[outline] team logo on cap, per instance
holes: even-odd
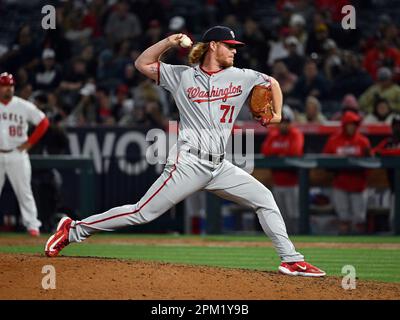
[[[235,38],[235,35],[233,31],[231,30],[230,32],[233,38]]]

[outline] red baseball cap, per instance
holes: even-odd
[[[361,121],[362,120],[360,116],[356,113],[352,111],[346,111],[343,115],[341,120],[343,125],[346,124],[350,123],[354,123],[359,124]]]
[[[3,86],[13,86],[15,83],[13,76],[13,75],[6,72],[4,72],[0,74],[0,85]]]
[[[235,35],[233,31],[233,30],[228,27],[222,26],[216,26],[209,29],[204,33],[202,38],[202,42],[206,42],[217,41],[223,42],[228,44],[232,44],[238,46],[242,46],[246,45],[242,42],[235,40]]]

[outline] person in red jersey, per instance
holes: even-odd
[[[383,140],[373,149],[373,153],[378,156],[395,156],[400,157],[400,113],[393,114],[391,125],[392,131],[392,135],[388,137]],[[395,177],[393,169],[388,169],[387,173],[390,189],[392,193],[391,206],[389,218],[389,223],[392,230],[394,226],[394,177]]]
[[[353,230],[358,233],[365,233],[365,227],[367,208],[367,195],[366,191],[367,183],[367,171],[364,169],[341,169],[336,171],[334,178],[333,185],[332,202],[339,219],[339,233],[346,234]],[[331,135],[323,149],[323,153],[328,154],[334,154],[345,157],[364,157],[372,155],[370,143],[367,137],[358,132],[361,119],[359,115],[350,111],[346,111],[343,115],[341,120],[342,126],[339,131]]]
[[[276,128],[269,133],[262,145],[261,153],[267,156],[271,156],[294,157],[303,155],[304,137],[302,132],[291,124],[294,120],[294,115],[289,106],[284,105],[282,112],[282,121]],[[285,170],[273,170],[272,175],[274,186],[273,191],[275,199],[285,220],[289,233],[298,233],[299,205],[299,199],[298,178],[296,170],[287,169]]]
[[[392,135],[388,137],[383,140],[373,149],[373,153],[379,156],[400,156],[400,113],[395,113],[393,116],[391,123],[392,131]]]

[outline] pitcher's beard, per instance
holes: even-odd
[[[220,62],[220,66],[222,70],[223,69],[227,68],[232,67],[234,63],[233,64],[233,59],[232,62],[228,61],[224,61]]]

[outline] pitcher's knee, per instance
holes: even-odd
[[[256,214],[259,215],[270,215],[270,214],[274,215],[281,216],[281,214],[278,208],[277,207],[269,206],[267,207],[260,207],[256,209]]]
[[[146,208],[148,207],[140,208],[139,207],[135,210],[134,210],[130,216],[134,224],[145,224],[150,222],[156,219],[163,214],[166,210],[156,210],[153,208]]]

